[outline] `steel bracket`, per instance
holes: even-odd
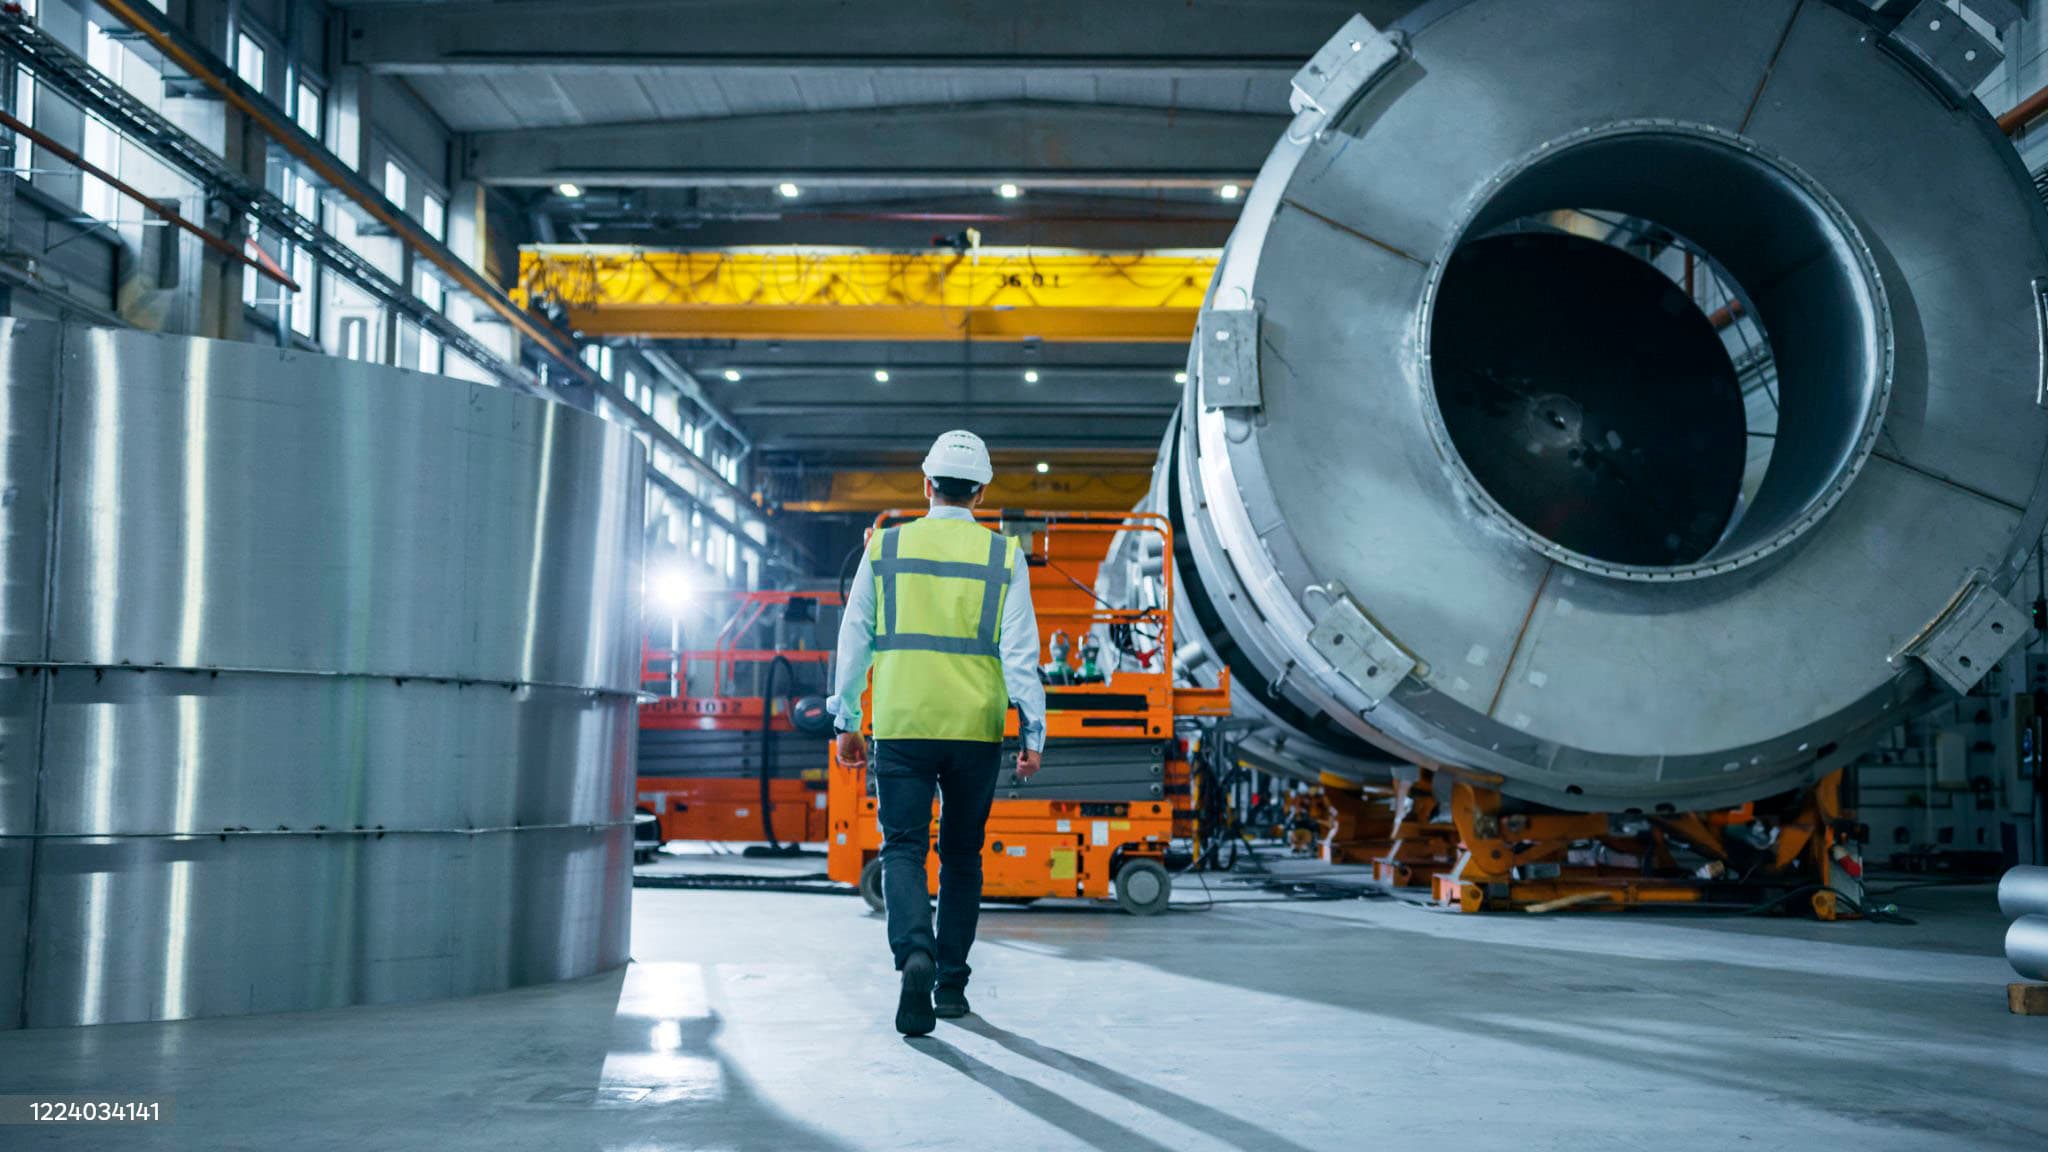
[[[1336,116],[1397,64],[1402,54],[1398,43],[1377,29],[1361,15],[1355,15],[1293,76],[1290,107],[1296,114],[1313,109],[1326,121]]]
[[[1939,0],[1921,0],[1883,41],[1891,53],[1938,81],[1953,104],[1966,101],[1982,81],[2004,60],[1999,47],[1973,29],[1962,15]]]
[[[1974,572],[1943,609],[1898,655],[1919,658],[1933,673],[1958,694],[1968,693],[2007,653],[2031,632],[2026,614],[1997,591],[1982,570]]]
[[[1203,405],[1208,409],[1259,408],[1262,404],[1258,364],[1259,316],[1254,309],[1210,309],[1200,312],[1197,327],[1198,360],[1197,367]]]
[[[2037,329],[2037,374],[2035,403],[2040,407],[2048,407],[2048,277],[2033,279],[2031,286]]]
[[[1333,586],[1329,605],[1317,620],[1308,637],[1310,645],[1375,706],[1401,681],[1416,670],[1419,661],[1383,632],[1345,591]]]

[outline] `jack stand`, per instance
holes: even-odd
[[[1839,772],[1771,811],[1753,803],[1724,811],[1634,816],[1618,821],[1608,814],[1512,809],[1499,792],[1463,781],[1453,783],[1450,808],[1457,835],[1457,864],[1431,876],[1434,898],[1467,912],[1519,910],[1538,914],[1570,908],[1615,909],[1652,905],[1736,905],[1761,907],[1805,895],[1808,912],[1820,920],[1858,917],[1863,898],[1859,827],[1841,809]],[[1675,850],[1681,847],[1706,860],[1699,866],[1682,865]]]

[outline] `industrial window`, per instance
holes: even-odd
[[[444,349],[441,339],[433,332],[422,326],[419,336],[419,371],[438,374],[443,371]]]
[[[419,336],[418,365],[419,370],[438,374],[444,371],[445,349],[441,337],[422,324]],[[429,269],[421,268],[416,273],[415,295],[432,310],[438,313],[443,311],[446,303],[445,287],[437,275]]]
[[[13,116],[30,126],[34,127],[34,118],[36,83],[34,73],[16,65],[12,103]],[[34,144],[28,138],[17,136],[13,153],[13,165],[17,175],[24,180],[31,176],[34,163]]]
[[[408,203],[407,177],[404,169],[395,162],[387,160],[384,169],[384,178],[383,189],[387,198],[402,211],[406,211]]]
[[[323,140],[323,98],[321,92],[308,82],[301,80],[295,85],[293,115],[296,123],[300,129],[317,141]]]
[[[424,194],[422,205],[421,221],[426,231],[437,239],[446,241],[446,202],[432,193]]]
[[[11,105],[11,112],[15,117],[31,127],[35,124],[35,97],[36,85],[34,73],[16,63]],[[18,177],[25,180],[31,177],[34,158],[34,144],[25,137],[16,137],[13,153],[13,167]],[[39,0],[21,0],[20,6],[23,17],[33,20],[38,16]]]
[[[350,316],[342,319],[340,326],[341,346],[341,353],[347,359],[360,361],[366,359],[368,330],[367,318],[360,316]]]
[[[89,116],[84,118],[82,154],[86,161],[109,173],[118,173],[121,159],[122,137],[102,121]],[[98,24],[87,22],[87,55],[90,65],[118,85],[121,81],[123,55],[117,43]],[[118,218],[119,195],[111,185],[96,177],[86,175],[81,177],[81,209],[88,216],[110,222]]]
[[[361,139],[360,122],[355,101],[347,99],[338,100],[335,110],[335,134],[331,144],[337,156],[352,170],[360,170],[360,153]]]
[[[606,381],[610,381],[613,376],[613,355],[611,347],[600,345],[588,345],[582,350],[581,358],[585,364]]]
[[[300,287],[300,291],[292,296],[290,307],[292,329],[302,336],[313,337],[318,328],[319,316],[319,292],[315,265],[310,252],[297,246],[286,246],[286,259],[288,274]],[[317,189],[308,181],[288,171],[284,180],[288,200],[299,215],[317,223],[320,218],[320,199]]]
[[[260,93],[267,93],[266,73],[267,65],[267,54],[262,44],[247,32],[240,32],[236,37],[235,73],[246,83]]]

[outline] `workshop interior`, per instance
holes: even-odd
[[[2030,0],[15,0],[0,13],[0,1148],[784,1149],[2048,1148],[2048,11]],[[1013,550],[1037,625],[1042,718],[1011,708],[982,845],[972,1013],[898,1036],[880,796],[866,681],[840,683],[842,635],[875,632],[870,566],[938,500],[926,449],[959,429],[980,437],[994,473],[965,517]],[[1043,768],[1016,765],[1042,720]]]

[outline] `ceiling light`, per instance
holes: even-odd
[[[890,379],[890,374],[887,370],[877,369],[874,373],[874,378],[877,383],[887,383]]]
[[[738,382],[743,378],[740,370],[729,368],[722,373],[724,379],[729,382]]]
[[[573,199],[580,198],[583,194],[583,190],[579,185],[572,183],[561,183],[556,186],[555,190],[562,198]]]
[[[997,193],[1000,197],[1007,199],[1017,198],[1022,193],[1018,185],[1006,182],[998,186]]]
[[[1187,383],[1188,379],[1188,374],[1184,371],[1180,372],[1176,372],[1174,376],[1174,383],[1183,385]]]
[[[1049,473],[1050,469],[1049,463],[1045,461],[1039,461],[1035,466],[1036,473],[1043,474]]]
[[[1026,370],[1023,375],[1024,382],[1028,384],[1035,384],[1039,382],[1040,376],[1036,370]]]
[[[798,185],[791,182],[782,182],[777,187],[777,191],[782,198],[789,199],[795,199],[801,195],[801,190]]]
[[[1236,200],[1241,195],[1241,187],[1235,183],[1221,185],[1216,192],[1221,199],[1228,201]]]

